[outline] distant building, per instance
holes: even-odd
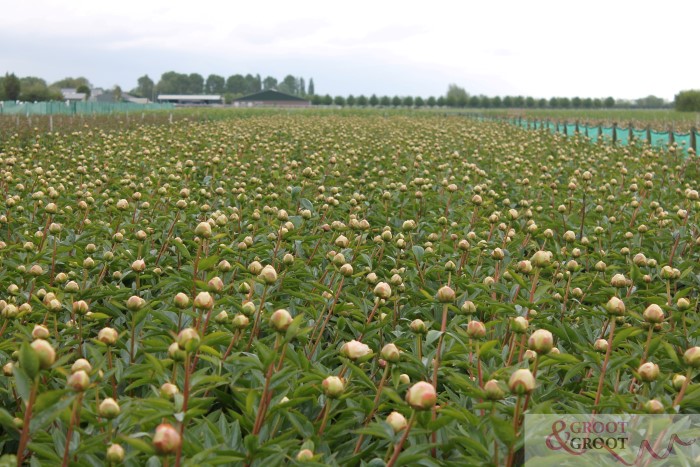
[[[61,88],[60,91],[64,100],[69,101],[84,101],[87,97],[87,93],[80,93],[74,88]]]
[[[257,93],[239,98],[233,101],[233,105],[236,107],[311,107],[311,102],[310,101],[297,96],[287,94],[274,90],[266,90]]]
[[[178,105],[204,105],[223,104],[224,101],[222,95],[168,95],[162,94],[157,96],[157,101],[163,103],[170,103]]]

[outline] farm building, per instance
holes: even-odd
[[[239,98],[233,101],[233,105],[236,107],[311,107],[311,102],[303,98],[287,94],[274,90],[266,90],[257,93]]]
[[[223,97],[219,95],[168,95],[162,94],[157,96],[157,101],[163,103],[170,103],[178,105],[202,105],[223,104]]]

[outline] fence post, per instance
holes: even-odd
[[[568,127],[567,129],[568,124],[567,121],[564,121],[563,123],[564,127],[563,128],[563,132],[565,136],[568,136]]]
[[[632,143],[634,137],[633,126],[633,122],[629,122],[628,137],[628,145]]]
[[[650,147],[652,145],[651,128],[649,124],[646,128],[646,135],[647,143],[648,143]]]
[[[617,141],[617,122],[613,122],[612,127],[612,144],[615,145]]]
[[[697,153],[697,143],[696,134],[697,130],[695,127],[691,127],[690,132],[690,148],[692,148],[695,153],[696,155]]]
[[[668,145],[671,146],[673,145],[675,141],[675,137],[674,133],[673,126],[669,126],[669,130],[668,128],[669,134]]]
[[[579,122],[577,119],[575,122],[575,134],[579,134],[580,133],[579,128]]]
[[[603,124],[599,123],[598,128],[598,136],[597,141],[601,142],[603,134],[602,125]]]

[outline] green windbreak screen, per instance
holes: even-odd
[[[629,132],[628,128],[618,128],[616,133],[617,139],[617,143],[620,144],[624,145],[628,144],[629,136]]]
[[[690,134],[688,133],[680,134],[676,133],[675,135],[674,133],[674,139],[677,144],[679,148],[682,148],[685,152],[690,146]]]
[[[13,115],[65,115],[106,114],[128,112],[135,112],[149,110],[165,110],[174,108],[173,104],[141,104],[121,102],[110,103],[106,102],[54,102],[19,103],[12,101],[0,102],[0,114]]]
[[[651,145],[656,147],[660,147],[667,146],[669,141],[669,132],[661,132],[651,131]]]
[[[637,140],[646,141],[647,135],[647,134],[646,130],[634,129],[633,132],[633,136],[635,140]]]

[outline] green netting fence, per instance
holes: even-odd
[[[173,104],[165,103],[138,104],[134,103],[114,102],[63,102],[53,101],[45,102],[25,103],[10,101],[0,102],[0,115],[82,115],[123,113],[130,112],[136,112],[150,110],[168,110],[174,108]]]
[[[666,148],[674,146],[686,153],[692,148],[694,153],[697,154],[700,134],[697,129],[693,128],[687,133],[668,131],[656,131],[649,128],[642,129],[631,127],[620,127],[616,125],[606,127],[601,125],[595,126],[584,125],[576,123],[543,121],[518,118],[510,118],[504,120],[514,125],[529,129],[543,129],[572,136],[576,134],[583,135],[595,142],[601,140],[614,144],[627,145],[634,141],[646,142],[653,147]]]

